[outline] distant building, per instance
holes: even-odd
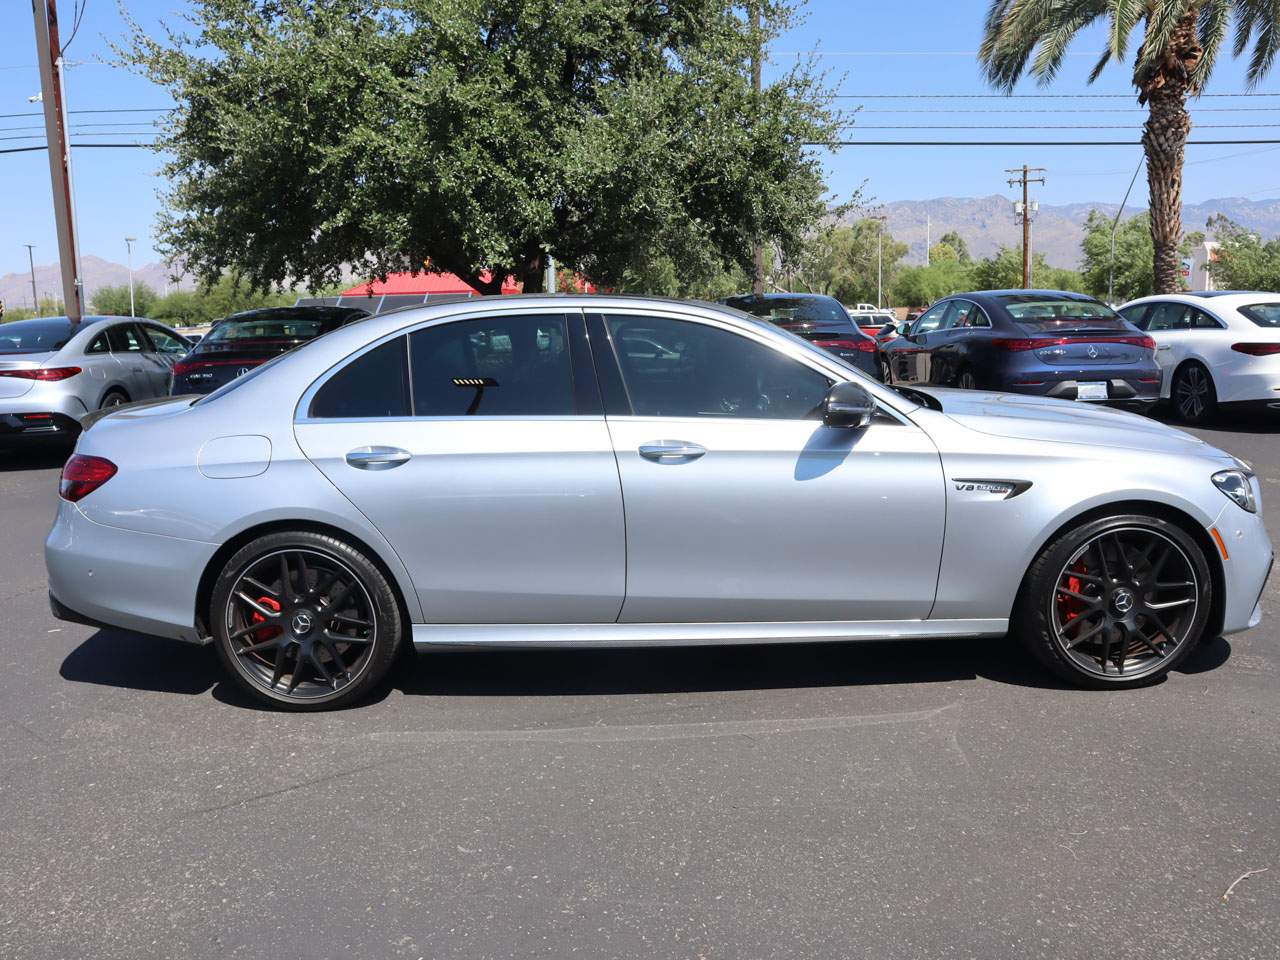
[[[1218,242],[1206,241],[1192,248],[1189,257],[1182,258],[1182,277],[1189,290],[1194,292],[1211,291],[1217,288],[1208,266],[1217,259]]]

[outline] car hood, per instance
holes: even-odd
[[[923,391],[938,400],[945,415],[969,429],[995,436],[1021,439],[1084,444],[1174,454],[1189,454],[1231,460],[1230,455],[1185,432],[1140,415],[1103,406],[1025,395],[936,388]]]

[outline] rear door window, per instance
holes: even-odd
[[[109,328],[107,332],[108,340],[113,353],[140,353],[145,352],[144,342],[137,328],[132,324],[119,324]]]
[[[144,332],[158,353],[176,356],[184,355],[190,349],[186,342],[174,334],[158,327],[144,326]]]
[[[509,316],[455,321],[421,329],[409,335],[412,392],[415,415],[429,417],[485,416],[568,416],[577,413],[566,317],[562,314]]]
[[[1193,308],[1177,302],[1162,302],[1153,305],[1147,316],[1147,325],[1146,330],[1153,333],[1186,330],[1191,328]]]
[[[340,369],[317,392],[311,403],[310,416],[314,418],[361,419],[407,417],[410,413],[410,396],[405,337],[401,336],[370,350]]]

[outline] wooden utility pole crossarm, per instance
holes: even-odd
[[[79,322],[83,315],[83,287],[80,277],[78,248],[76,244],[70,156],[65,117],[65,94],[62,75],[63,63],[55,0],[32,0],[47,142],[47,154],[49,159],[65,309],[73,324]]]
[[[1021,168],[1006,169],[1006,173],[1015,175],[1007,181],[1010,186],[1021,186],[1022,195],[1021,206],[1017,212],[1021,220],[1022,228],[1023,288],[1026,289],[1030,287],[1031,248],[1030,243],[1031,219],[1031,207],[1029,199],[1028,186],[1031,183],[1045,184],[1045,168],[1031,168],[1024,164]],[[1037,177],[1030,176],[1031,174],[1041,174]]]

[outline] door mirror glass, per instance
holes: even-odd
[[[893,334],[897,328],[894,322],[886,322],[880,329],[877,336],[887,336]]]
[[[829,391],[823,404],[823,421],[825,425],[833,427],[857,429],[865,427],[870,423],[876,412],[875,402],[870,393],[857,383],[850,381],[836,383]]]

